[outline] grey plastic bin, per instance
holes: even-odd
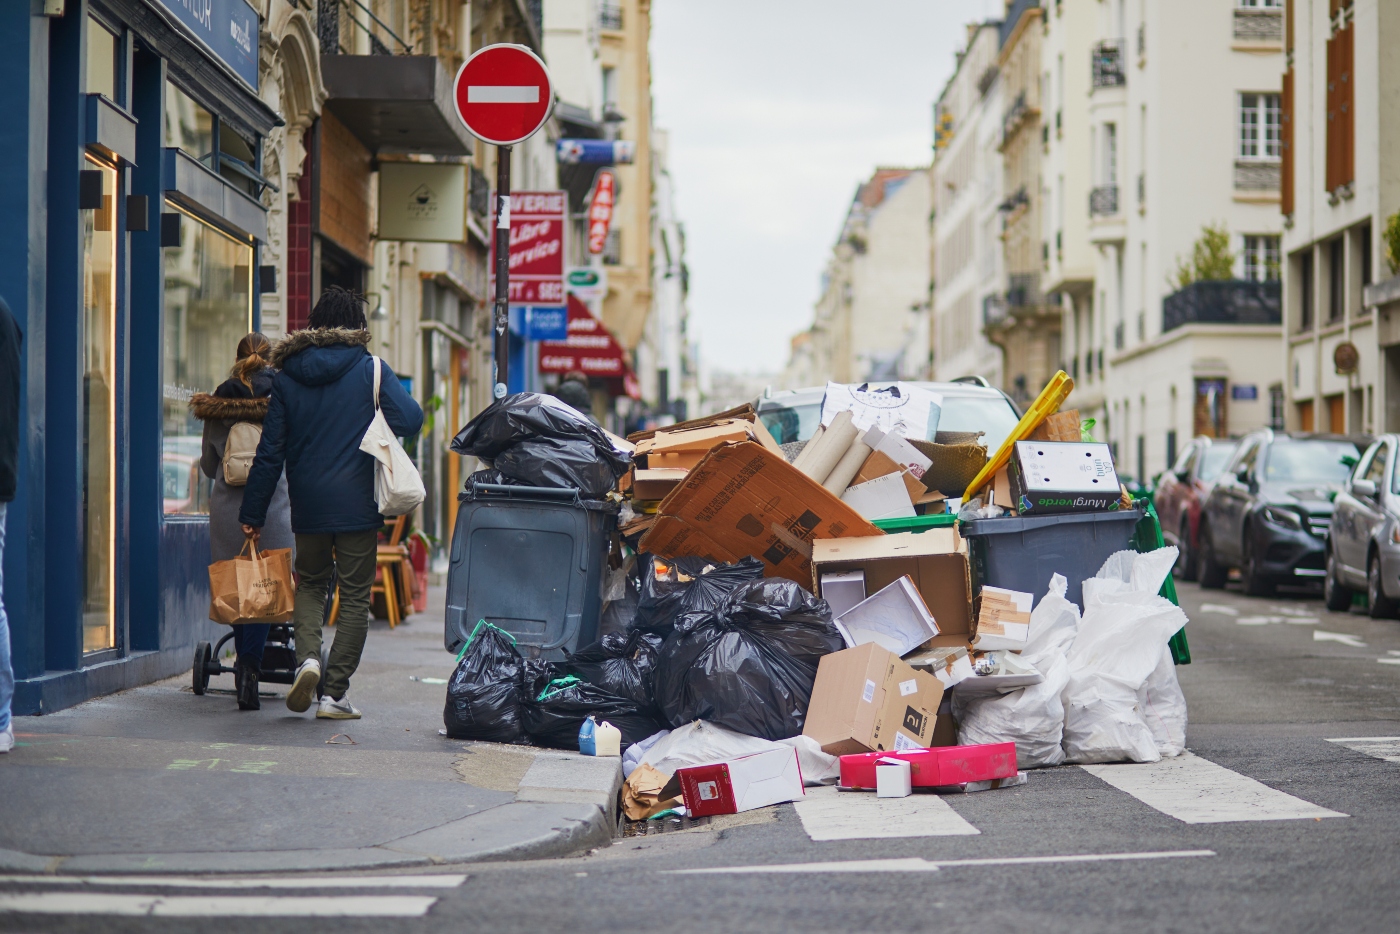
[[[1058,572],[1068,580],[1067,598],[1082,607],[1082,581],[1095,575],[1109,556],[1118,551],[1131,550],[1135,526],[1144,514],[1140,508],[1116,511],[979,519],[960,524],[961,535],[968,540],[976,586],[988,585],[1032,593],[1037,604],[1047,591],[1051,576]]]
[[[608,503],[581,500],[578,490],[477,484],[462,494],[450,550],[444,644],[449,652],[457,653],[480,618],[514,635],[522,656],[563,661],[564,654],[596,640],[601,609],[601,586],[612,532],[616,523],[616,507]]]

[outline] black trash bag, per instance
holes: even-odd
[[[498,469],[488,468],[472,472],[465,482],[465,489],[469,492],[475,484],[492,485],[525,485],[518,481],[504,475]]]
[[[634,556],[628,559],[623,569],[608,572],[609,587],[605,590],[604,597],[605,601],[599,624],[599,637],[616,632],[627,633],[636,616],[640,594],[639,560]],[[610,592],[614,583],[614,576],[620,573],[622,577],[620,593]]]
[[[444,719],[448,737],[456,739],[469,739],[526,745],[530,744],[521,718],[522,682],[525,672],[525,663],[508,634],[483,620],[477,624],[462,651],[455,669],[448,683]]]
[[[829,606],[796,583],[779,577],[752,581],[730,593],[715,611],[682,614],[662,647],[654,679],[654,692],[657,704],[673,729],[700,718],[748,735],[777,740],[801,734],[820,657],[844,648],[843,639],[834,625]]]
[[[636,614],[630,629],[668,634],[681,613],[715,610],[729,593],[749,582],[763,578],[764,565],[757,558],[747,557],[734,564],[715,563],[700,557],[685,557],[665,559],[646,554],[637,556],[640,572],[640,590]]]
[[[603,690],[633,702],[641,709],[653,714],[653,699],[652,678],[663,637],[657,634],[638,631],[631,633],[612,633],[572,654],[567,654],[564,666],[566,671]]]
[[[573,675],[550,679],[537,678],[532,682],[531,693],[523,708],[523,721],[528,735],[539,745],[578,751],[578,732],[587,717],[592,714],[599,723],[606,721],[621,731],[621,750],[625,751],[631,744],[659,732],[664,726],[656,717],[644,711],[633,701],[610,693]]]
[[[600,499],[615,489],[619,477],[626,472],[627,468],[616,469],[617,460],[599,456],[591,442],[577,439],[541,437],[518,442],[494,459],[495,469],[505,476],[524,485],[551,488],[577,488],[585,498]]]

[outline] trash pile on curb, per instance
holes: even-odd
[[[1174,667],[1190,660],[1170,575],[1177,549],[1165,547],[1149,500],[1134,500],[1119,482],[1108,446],[1087,440],[1076,411],[1059,412],[1074,382],[1059,372],[996,451],[989,454],[979,432],[939,432],[939,393],[901,383],[881,387],[828,385],[816,433],[804,444],[778,445],[752,405],[620,439],[550,397],[522,393],[496,402],[459,432],[452,449],[483,461],[462,495],[464,502],[493,490],[495,519],[458,517],[448,592],[481,594],[498,531],[535,521],[524,507],[560,489],[607,517],[597,545],[601,580],[567,621],[530,619],[519,587],[496,609],[449,596],[447,646],[461,649],[447,692],[446,733],[455,738],[541,745],[622,757],[622,811],[629,820],[734,813],[802,798],[804,786],[828,784],[890,796],[992,790],[1026,783],[1025,770],[1071,762],[1155,761],[1184,751],[1186,708]],[[539,562],[529,589],[551,594],[553,575],[574,572]]]

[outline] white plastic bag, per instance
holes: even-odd
[[[646,752],[650,750],[655,744],[668,735],[671,731],[666,729],[634,743],[622,754],[622,766],[624,778],[628,778],[641,761]]]
[[[1187,719],[1186,702],[1177,678],[1176,667],[1168,647],[1164,647],[1162,658],[1138,694],[1138,707],[1156,743],[1160,755],[1164,758],[1175,757],[1185,751],[1185,735]]]
[[[375,498],[379,512],[387,517],[407,514],[426,499],[426,490],[415,465],[406,453],[384,417],[380,404],[381,360],[375,355],[373,383],[375,414],[358,447],[375,458]]]
[[[1172,748],[1167,723],[1179,724],[1184,743],[1185,704],[1178,687],[1161,722],[1163,742],[1159,743],[1143,714],[1138,698],[1149,679],[1161,666],[1168,640],[1187,622],[1184,612],[1157,593],[1176,560],[1177,548],[1167,547],[1145,554],[1120,552],[1109,557],[1096,577],[1084,581],[1084,613],[1076,638],[1068,653],[1069,680],[1063,695],[1065,707],[1064,751],[1068,762],[1157,761]],[[1170,684],[1175,682],[1175,671],[1162,672],[1153,688],[1167,703]]]
[[[839,780],[840,770],[840,762],[839,757],[825,753],[815,739],[804,735],[778,740],[779,744],[792,746],[798,752],[799,766],[806,787],[834,784]]]
[[[1040,683],[1002,695],[989,696],[952,689],[953,714],[959,725],[959,743],[966,744],[1016,742],[1018,768],[1034,768],[1060,764],[1065,759],[1061,743],[1065,717],[1061,694],[1068,680],[1068,667],[1064,655],[1075,638],[1080,616],[1079,607],[1066,599],[1067,581],[1062,575],[1054,574],[1050,582],[1048,593],[1032,611],[1027,642],[1020,658],[1036,668],[1044,678]]]
[[[736,732],[709,722],[698,720],[671,731],[663,731],[633,746],[647,744],[647,748],[629,763],[627,756],[623,758],[624,774],[629,775],[642,762],[669,777],[678,769],[724,761],[785,746],[795,749],[805,785],[833,784],[839,777],[839,758],[822,752],[814,739],[800,735],[776,742]]]

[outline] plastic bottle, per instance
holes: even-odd
[[[597,756],[596,739],[597,722],[591,714],[582,723],[578,736],[578,749],[581,754],[591,756]]]
[[[621,739],[620,730],[606,721],[596,726],[594,742],[596,756],[615,756],[620,757],[621,753],[620,747]]]

